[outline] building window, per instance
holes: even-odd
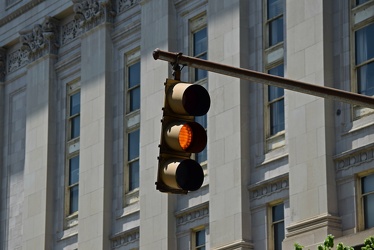
[[[374,49],[372,45],[374,42],[374,15],[367,15],[374,6],[374,0],[368,0],[364,1],[352,0],[351,3],[352,6],[350,22],[351,20],[351,55],[352,67],[351,88],[352,92],[357,92],[357,93],[369,96],[374,96]],[[373,113],[373,110],[365,107],[355,105],[352,106],[353,120],[356,120]]]
[[[130,192],[134,190],[139,188],[139,154],[140,136],[139,129],[136,130],[128,134],[128,187],[128,192]]]
[[[192,239],[192,250],[205,250],[206,248],[206,231],[205,229],[201,229],[203,230],[195,231],[193,232]]]
[[[141,100],[140,96],[141,80],[141,73],[140,50],[136,49],[131,51],[125,55],[125,63],[126,67],[125,74],[125,82],[126,98],[127,100],[125,106],[126,113],[124,122],[125,126],[124,136],[125,134],[125,153],[124,176],[124,206],[130,205],[139,201],[139,188],[140,184],[139,173],[140,137],[140,112]]]
[[[140,109],[140,63],[139,61],[132,64],[128,65],[127,70],[128,75],[127,76],[127,81],[128,85],[127,88],[128,96],[127,94],[128,100],[128,112],[132,112],[136,110]]]
[[[374,43],[374,23],[373,23],[355,31],[355,67],[356,71],[357,91],[358,93],[370,96],[374,96],[374,47],[372,46]]]
[[[370,174],[372,175],[365,176],[361,178],[361,207],[363,218],[361,218],[362,222],[363,222],[362,229],[368,229],[374,227],[374,174]]]
[[[281,250],[282,248],[282,243],[285,237],[284,213],[284,204],[282,203],[270,207],[270,230],[269,235],[270,233],[269,242],[269,249],[274,250]]]
[[[65,226],[70,227],[76,225],[77,221],[79,197],[79,170],[80,165],[79,161],[80,143],[80,119],[81,105],[80,83],[78,82],[68,84],[67,89],[67,125],[66,156],[65,185],[65,211],[66,221]]]
[[[283,20],[283,0],[267,0],[266,3],[266,19],[267,33],[268,37],[267,42],[268,47],[271,47],[281,42],[283,42],[284,38],[283,31],[284,27],[283,26],[284,21]]]
[[[267,104],[269,125],[269,137],[273,136],[277,134],[285,129],[285,123],[284,100],[284,89],[272,86],[268,86],[267,100]],[[284,77],[284,69],[283,64],[269,70],[268,73],[272,75],[280,76]]]
[[[69,164],[68,162],[69,168],[69,175],[68,179],[69,179],[68,183],[69,203],[69,214],[74,214],[72,213],[78,212],[78,201],[79,181],[79,155],[77,155],[69,159]]]
[[[193,56],[199,58],[206,60],[207,58],[208,47],[206,15],[204,12],[203,14],[191,19],[190,22],[190,33],[191,39],[190,50]],[[191,73],[190,79],[194,82],[203,86],[208,89],[207,77],[208,75],[206,70],[196,69],[191,69],[190,73]],[[205,149],[198,153],[194,154],[194,158],[203,168],[204,173],[207,174],[207,146]],[[195,121],[202,125],[207,130],[207,116],[206,114],[202,116],[196,116]]]
[[[193,56],[202,59],[207,59],[207,44],[208,46],[207,39],[207,28],[205,27],[193,33]],[[198,81],[207,77],[207,72],[208,71],[195,68],[194,71],[194,81]]]

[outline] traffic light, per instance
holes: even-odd
[[[192,153],[199,153],[206,147],[207,141],[207,137],[205,129],[198,123],[194,121],[194,117],[204,115],[208,112],[210,105],[210,98],[206,89],[200,85],[185,83],[175,80],[167,79],[165,83],[165,99],[163,111],[161,138],[159,147],[160,149],[156,187],[160,192],[177,193],[185,194],[189,191],[194,191],[200,188],[204,179],[204,174],[201,165],[190,158]]]

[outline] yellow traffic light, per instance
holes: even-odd
[[[204,115],[208,112],[210,105],[210,98],[208,92],[203,86],[194,84],[180,82],[175,80],[167,79],[165,85],[165,102],[163,110],[163,114],[158,172],[156,188],[162,192],[175,193],[186,193],[189,191],[194,191],[200,188],[204,179],[204,174],[201,165],[190,158],[192,153],[199,153],[206,147],[207,141],[206,131],[201,125],[194,121],[194,117]]]

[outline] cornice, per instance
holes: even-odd
[[[5,18],[0,19],[0,27],[4,26],[7,23],[11,21],[28,11],[42,2],[46,1],[44,0],[33,0],[25,4],[21,7],[12,12],[4,17]]]
[[[338,172],[349,169],[374,160],[374,143],[372,143],[362,147],[345,152],[335,156],[333,158],[335,164],[335,168],[336,172]]]

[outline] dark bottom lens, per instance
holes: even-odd
[[[201,166],[195,161],[190,159],[186,159],[186,160],[181,161],[176,171],[176,179],[178,186],[184,190],[193,191],[197,190],[202,186],[204,178],[204,174]]]

